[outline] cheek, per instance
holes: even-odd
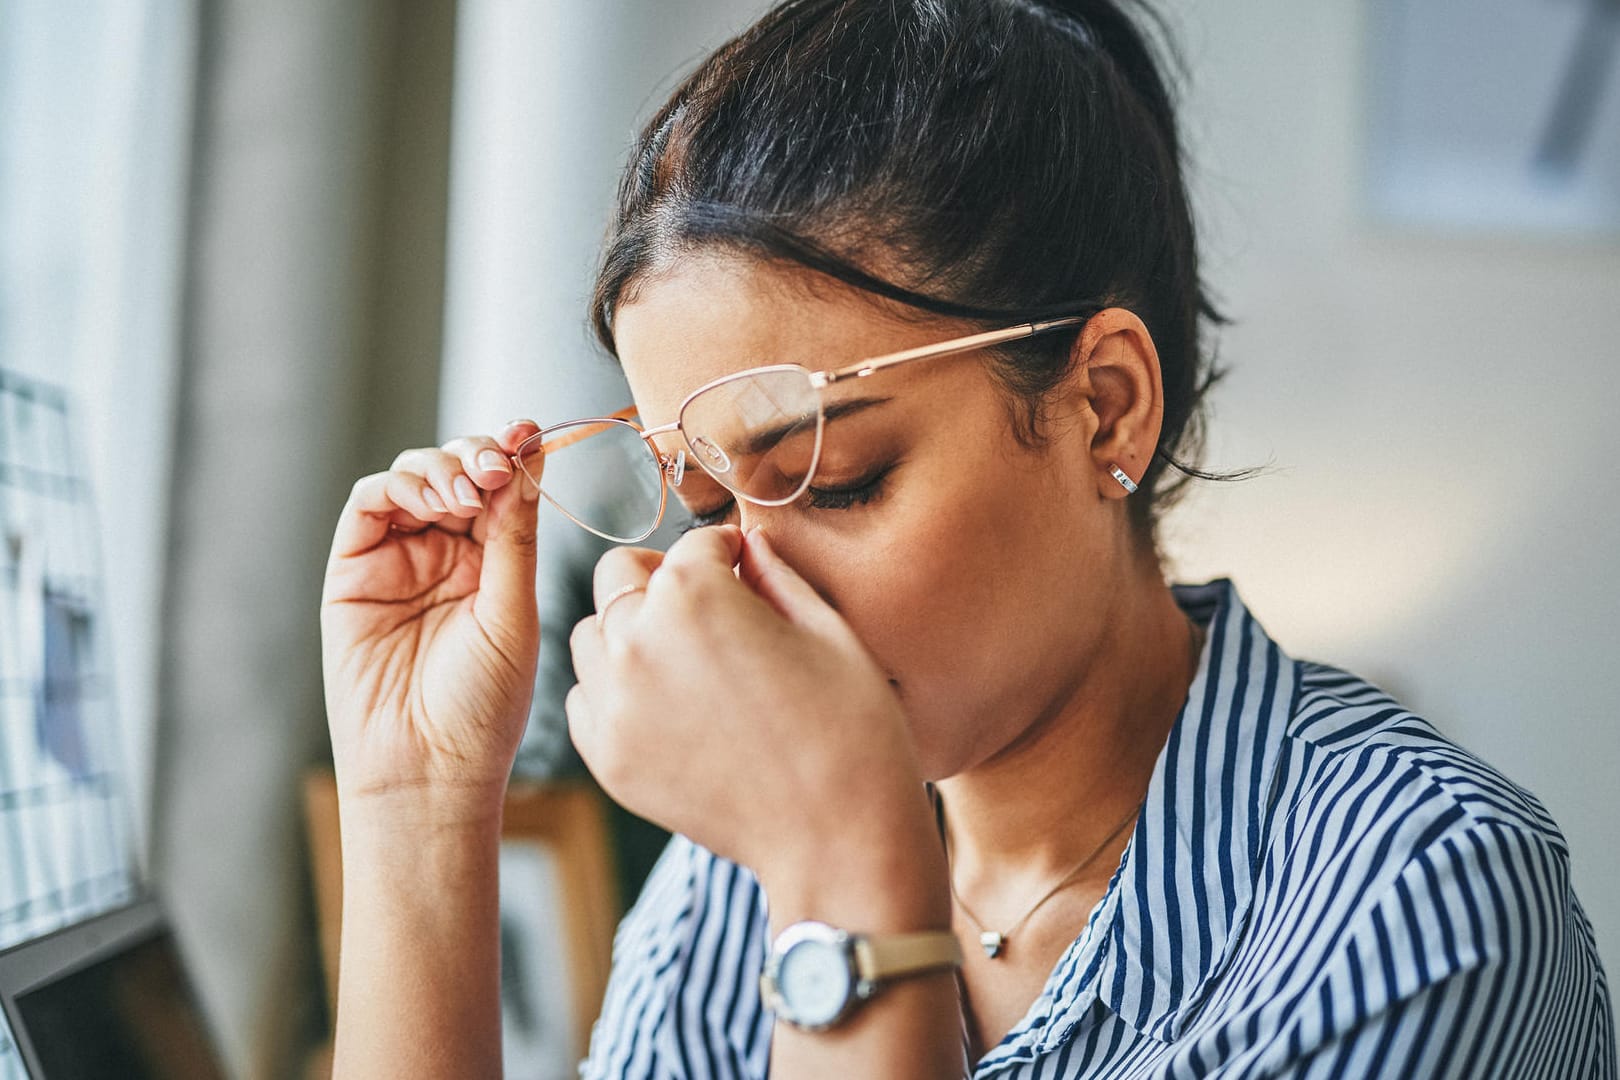
[[[830,536],[816,584],[888,670],[910,687],[912,681],[933,681],[965,659],[970,665],[995,652],[984,638],[1015,618],[1047,560],[1032,558],[1036,539],[1049,530],[1032,516],[1042,503],[1025,484],[1005,477],[965,476],[959,469],[947,475],[908,478],[907,491],[873,517],[871,527]]]
[[[1071,653],[1085,622],[1088,539],[1073,494],[1064,492],[1051,475],[1003,465],[962,485],[939,479],[929,490],[959,489],[956,495],[899,515],[878,542],[836,567],[826,593],[891,676],[899,680],[923,764],[937,779],[1011,741],[1029,718],[1037,714],[1075,660]]]

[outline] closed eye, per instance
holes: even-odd
[[[831,487],[810,486],[802,497],[809,508],[817,510],[847,510],[859,505],[869,504],[881,494],[887,477],[894,465],[890,464],[856,483]],[[689,522],[680,528],[682,534],[690,530],[724,523],[735,507],[735,499],[730,499],[710,510],[692,513]]]

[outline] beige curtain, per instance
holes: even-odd
[[[387,466],[395,449],[433,439],[438,369],[454,9],[451,0],[213,0],[202,5],[187,288],[155,788],[154,871],[187,944],[194,973],[235,1074],[293,1076],[326,1022],[318,977],[296,780],[305,767],[328,756],[320,680],[317,609],[325,552],[336,516],[355,477]]]

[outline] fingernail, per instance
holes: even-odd
[[[482,504],[477,493],[470,480],[463,476],[457,476],[454,480],[452,486],[458,500],[462,505],[473,508],[482,508]]]
[[[478,454],[476,461],[480,468],[485,470],[505,473],[510,471],[510,467],[504,455],[492,449],[487,449]]]
[[[517,419],[509,420],[505,426],[505,431],[531,422],[524,418],[519,418]]]
[[[441,513],[447,512],[448,508],[436,491],[430,487],[424,487],[422,491],[423,500],[433,511]]]

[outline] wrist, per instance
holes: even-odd
[[[764,869],[759,878],[766,894],[772,935],[801,920],[814,920],[860,932],[897,932],[951,928],[951,905],[946,860],[930,817],[871,833],[850,830],[833,842],[810,847],[803,858]]]
[[[338,796],[340,823],[344,833],[367,839],[385,840],[395,836],[409,838],[471,836],[499,833],[506,787],[505,782],[469,784],[435,781],[363,786],[343,784],[340,777]]]
[[[339,808],[343,877],[347,888],[392,890],[445,882],[452,885],[486,873],[497,861],[502,823],[500,800],[440,790],[391,789],[387,792],[340,795]]]

